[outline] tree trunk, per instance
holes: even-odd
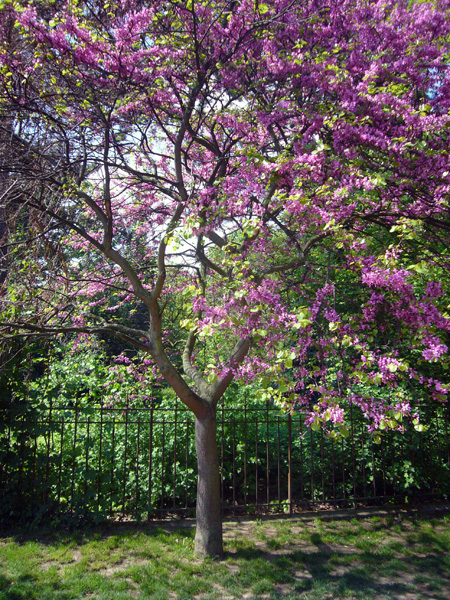
[[[205,418],[195,418],[195,437],[198,467],[198,479],[196,513],[195,553],[200,556],[219,556],[223,554],[222,523],[220,500],[220,480],[219,459],[216,433],[217,429],[215,409],[211,407]]]

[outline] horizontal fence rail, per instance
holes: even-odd
[[[53,405],[24,412],[0,423],[0,515],[3,522],[57,513],[85,516],[149,519],[177,513],[192,515],[195,507],[196,483],[196,463],[193,418],[180,402],[174,402],[173,407],[123,408]],[[449,410],[447,406],[423,407],[423,420],[429,423],[429,429],[423,433],[407,428],[404,433],[385,432],[380,444],[375,444],[361,417],[351,413],[349,435],[346,439],[332,440],[322,431],[314,431],[306,427],[302,414],[286,415],[270,403],[258,408],[245,404],[240,408],[218,407],[218,436],[221,470],[221,492],[223,511],[231,512],[286,511],[330,505],[343,506],[386,502],[393,499],[417,501],[445,498],[450,494]]]

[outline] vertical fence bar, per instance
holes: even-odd
[[[278,415],[277,420],[277,492],[278,502],[279,508],[281,505],[281,467],[280,444],[280,418]]]
[[[176,461],[177,453],[177,419],[178,399],[175,404],[174,421],[174,438],[173,461],[173,508],[177,507],[176,506],[176,487],[177,465]]]
[[[441,496],[443,492],[443,470],[440,466],[441,462],[441,458],[443,459],[441,447],[441,436],[440,432],[439,421],[438,410],[436,409],[435,417],[436,427],[436,432],[438,451],[439,476],[440,482],[440,486]]]
[[[165,418],[163,415],[162,428],[162,445],[161,476],[161,495],[160,508],[162,509],[164,506],[164,489],[165,461],[165,429],[166,423]]]
[[[299,419],[299,425],[300,447],[300,500],[303,501],[304,499],[304,461],[303,438],[303,429],[302,418],[300,414]],[[291,447],[291,440],[289,444]]]
[[[310,444],[310,470],[311,474],[310,478],[311,492],[311,501],[313,502],[315,501],[314,496],[314,463],[313,442],[313,432],[311,428],[310,428],[309,432]]]
[[[347,495],[346,492],[346,479],[345,458],[345,446],[344,437],[341,437],[341,450],[342,466],[342,470],[343,500],[345,501]]]
[[[244,398],[244,505],[247,506],[247,400],[245,395]]]
[[[365,430],[363,423],[361,423],[361,444],[362,458],[361,463],[363,482],[363,490],[364,498],[367,498],[367,493],[366,470],[365,452],[364,433],[364,428]]]
[[[424,460],[428,461],[428,469],[427,469],[430,480],[430,484],[432,495],[434,495],[435,482],[432,455],[432,453],[430,448],[428,444],[425,449],[424,456]],[[425,415],[426,421],[431,423],[431,418],[430,409],[427,403],[424,408]],[[425,436],[420,432],[420,437],[422,445],[425,445],[427,440]]]
[[[15,501],[16,505],[20,505],[24,499],[23,476],[23,472],[24,466],[23,461],[25,444],[24,443],[24,437],[22,434],[20,443],[19,454],[20,459],[19,460],[18,471],[17,484],[15,487],[15,497],[16,495]]]
[[[322,501],[324,504],[325,500],[325,480],[324,459],[324,446],[323,433],[323,429],[320,430],[321,434],[320,438],[321,448],[321,473],[322,495]]]
[[[236,451],[236,421],[233,415],[233,427],[232,450],[232,506],[234,507],[236,504],[236,455],[235,457]]]
[[[409,430],[408,442],[409,450],[409,456],[411,464],[412,470],[414,472],[416,472],[416,458],[413,445],[413,431],[411,427]]]
[[[292,491],[293,493],[292,484],[293,475],[292,468],[292,417],[290,411],[288,414],[288,498],[289,514],[292,514],[293,510],[293,502]]]
[[[335,462],[335,448],[334,444],[335,442],[333,438],[331,441],[332,468],[332,497],[335,502],[336,500],[336,481]]]
[[[450,412],[447,406],[446,408],[447,416],[446,418],[444,413],[445,434],[446,444],[447,459],[447,463],[449,468],[449,476],[450,474],[450,448],[449,441],[448,428],[448,424],[450,416]]]
[[[35,432],[34,438],[33,461],[32,471],[31,478],[31,495],[30,506],[32,511],[34,506],[35,494],[36,475],[37,461],[37,436]],[[9,441],[8,446],[9,450],[10,436],[10,429],[9,427],[8,435]]]
[[[410,459],[410,452],[408,452],[408,445],[404,443],[404,439],[402,435],[402,440],[403,460],[403,464],[405,464],[408,459],[409,457]],[[405,501],[407,501],[407,494],[408,492],[406,488],[404,491],[405,492],[404,497]],[[411,460],[410,463],[410,467],[413,467],[413,464]]]
[[[84,485],[84,501],[85,507],[87,502],[87,490],[88,486],[87,483],[89,464],[89,457],[90,435],[90,417],[88,417],[87,424],[86,448],[85,457],[85,462]]]
[[[269,440],[269,404],[270,403],[266,402],[266,502],[268,506],[270,503],[270,463]]]
[[[126,493],[127,471],[127,461],[128,439],[128,433],[129,407],[128,397],[125,410],[125,434],[124,457],[123,479],[122,498],[122,514],[125,515],[125,501]]]
[[[64,444],[64,414],[62,417],[61,423],[60,446],[59,472],[58,477],[57,503],[60,504],[61,498],[62,473],[63,466]]]
[[[350,411],[351,433],[351,446],[352,466],[353,488],[353,496],[354,500],[353,502],[353,506],[356,507],[356,501],[355,503],[356,493],[356,470],[355,455],[354,434],[354,430],[353,409],[351,404],[350,406]]]
[[[46,457],[46,463],[45,480],[44,489],[45,501],[48,502],[48,493],[50,469],[50,457],[51,441],[52,419],[53,398],[50,396],[50,402],[48,420],[48,438],[44,437],[47,446]]]
[[[153,452],[153,431],[154,409],[154,405],[152,400],[150,411],[149,449],[148,470],[148,491],[147,514],[147,520],[150,520],[152,511],[152,484]]]
[[[8,457],[8,459],[11,452],[11,426],[12,425],[8,424],[7,446],[7,448],[6,452]],[[10,462],[11,461],[7,460],[5,466],[5,481],[8,481],[10,476],[9,467]],[[35,447],[36,449],[37,442],[37,438],[36,441]]]
[[[11,425],[8,425],[8,444],[6,447],[6,451],[8,455],[8,457],[11,453]],[[7,482],[9,478],[9,461],[10,460],[6,461],[5,476]],[[35,433],[35,446],[34,444],[35,453],[36,455],[37,442],[37,438]],[[33,470],[33,475],[35,475],[36,464],[36,460],[34,461]]]
[[[422,437],[423,436],[419,435],[419,440],[418,447],[419,453],[420,469],[423,474],[424,471],[424,457],[422,441]],[[421,406],[419,400],[417,403],[417,411],[420,415],[422,419],[422,415],[420,411]]]
[[[76,463],[76,453],[77,443],[78,421],[78,401],[76,401],[75,408],[75,420],[74,427],[73,450],[73,461],[72,468],[71,491],[71,507],[73,510],[74,494],[75,475]]]
[[[5,468],[8,461],[8,460],[4,461],[0,461],[0,481],[2,481],[6,483],[7,479],[6,472],[6,468]],[[0,498],[5,496],[7,493],[6,485],[4,485],[0,491]],[[2,434],[0,437],[0,443],[4,441],[4,439],[8,439],[6,435],[4,438]],[[7,449],[6,452],[5,456],[7,459]],[[6,425],[5,428],[6,430]]]
[[[392,480],[392,488],[393,496],[396,496],[396,489],[399,487],[395,484],[397,483],[396,476],[396,470],[392,467],[397,463],[395,447],[395,444],[393,444],[393,432],[388,430],[387,434],[390,442],[391,449],[390,456],[391,462]]]
[[[111,449],[111,459],[110,482],[111,487],[110,500],[110,514],[113,515],[113,510],[114,500],[113,502],[114,494],[114,476],[115,470],[114,466],[115,462],[115,429],[116,421],[115,414],[114,410],[112,414],[113,418],[112,426]]]
[[[135,498],[136,496],[135,505],[135,512],[140,518],[141,512],[139,509],[140,492],[139,477],[139,472],[140,450],[140,441],[141,419],[141,415],[139,411],[137,418],[137,434],[136,457],[135,480],[136,483],[135,488]]]
[[[371,445],[372,466],[373,490],[374,497],[378,496],[377,495],[376,478],[376,468],[375,464],[374,447],[374,443],[372,438]]]
[[[221,408],[221,449],[220,466],[220,470],[221,478],[220,476],[221,488],[221,497],[222,509],[225,502],[224,493],[224,407],[222,399]]]
[[[8,480],[8,467],[9,459],[8,461],[9,449],[9,443],[8,441],[9,437],[9,433],[8,434],[0,437],[0,441],[5,440],[6,446],[5,448],[6,452],[5,451],[6,461],[0,461],[0,481],[4,481],[6,483]],[[2,490],[0,490],[0,497],[5,497],[8,492],[6,485],[4,485]],[[9,424],[5,425],[5,433],[7,427],[8,433],[9,431]]]
[[[381,438],[380,451],[381,449],[381,460],[382,472],[383,492],[384,496],[386,496],[386,488],[385,457],[385,443],[383,438]]]
[[[100,511],[101,509],[101,483],[103,479],[102,474],[102,461],[103,439],[103,413],[104,409],[103,405],[103,401],[101,401],[100,410],[100,420],[99,443],[98,468],[97,475],[97,510]]]
[[[256,414],[255,423],[255,428],[256,432],[255,439],[255,494],[256,504],[259,504],[258,478],[259,480],[258,465],[258,417]]]
[[[186,438],[185,461],[185,509],[188,505],[188,487],[189,465],[189,419],[190,418],[186,417]]]

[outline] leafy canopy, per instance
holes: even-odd
[[[448,366],[449,168],[450,85],[449,68],[450,3],[446,0],[418,3],[369,0],[326,3],[321,0],[216,1],[62,1],[4,2],[1,9],[0,96],[6,234],[3,252],[2,335],[7,340],[17,332],[38,337],[68,331],[114,335],[146,353],[181,398],[196,413],[204,401],[216,403],[234,377],[248,382],[262,377],[262,397],[271,396],[287,406],[305,405],[314,428],[326,422],[332,435],[343,434],[344,400],[362,408],[373,428],[400,427],[403,416],[415,413],[410,401],[424,385],[440,401],[449,394],[444,372]]]

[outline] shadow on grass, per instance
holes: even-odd
[[[134,534],[141,534],[158,539],[162,535],[175,535],[176,537],[193,538],[195,533],[195,523],[190,521],[183,522],[173,521],[168,523],[154,522],[147,523],[125,522],[109,522],[96,525],[84,525],[78,528],[71,527],[63,528],[48,528],[40,527],[36,530],[22,529],[7,531],[0,531],[0,544],[2,539],[12,541],[18,545],[34,542],[45,545],[51,545],[71,542],[78,544],[86,543],[93,541],[105,540],[112,537],[125,538]]]
[[[4,539],[24,547],[26,543],[67,548],[92,542],[106,543],[99,551],[99,560],[104,563],[96,569],[91,562],[83,563],[84,572],[76,571],[80,563],[70,565],[74,569],[71,580],[64,572],[65,562],[57,563],[62,565],[58,581],[51,580],[50,573],[45,581],[39,569],[40,552],[35,549],[31,564],[16,574],[14,583],[7,569],[0,576],[0,600],[41,600],[49,598],[63,600],[82,597],[73,595],[76,578],[86,577],[86,582],[79,592],[83,595],[89,592],[92,599],[100,598],[99,585],[103,585],[101,598],[128,600],[131,596],[123,589],[131,579],[135,585],[134,591],[144,599],[157,597],[155,590],[160,589],[158,598],[181,597],[195,598],[199,594],[209,594],[211,598],[221,598],[215,595],[218,587],[238,600],[254,593],[253,599],[264,597],[273,600],[281,595],[288,600],[318,600],[349,597],[360,600],[400,600],[406,596],[426,600],[449,600],[450,563],[446,538],[437,539],[432,532],[417,532],[417,552],[410,546],[383,554],[378,547],[358,549],[350,545],[343,547],[346,542],[326,544],[326,535],[313,530],[307,540],[295,540],[274,550],[267,539],[264,546],[250,535],[234,540],[236,550],[227,552],[222,560],[201,562],[192,560],[193,523],[160,523],[156,524],[110,523],[80,530],[19,532]],[[126,543],[128,538],[136,543],[121,549],[125,561],[117,569],[113,568],[111,549]],[[155,545],[148,549],[143,547],[147,542]],[[20,561],[29,560],[24,553]],[[389,535],[389,526],[382,529]],[[2,562],[0,537],[0,567]],[[181,548],[184,541],[189,548]],[[59,557],[52,557],[55,565]]]
[[[367,600],[402,599],[406,596],[421,598],[425,600],[449,600],[450,578],[450,570],[447,564],[443,567],[443,557],[437,555],[421,557],[415,556],[396,558],[381,558],[369,553],[347,552],[341,553],[322,543],[319,534],[312,536],[318,550],[297,550],[280,554],[265,551],[258,548],[244,548],[225,554],[227,559],[237,563],[244,562],[243,572],[234,575],[234,584],[238,583],[247,588],[255,588],[259,580],[270,582],[274,587],[273,598],[278,597],[277,585],[288,584],[289,590],[283,589],[287,599],[295,598],[313,600],[321,600],[325,598],[343,598],[348,597]]]
[[[337,569],[335,563],[339,564],[340,553],[320,552],[313,555],[303,555],[304,564],[309,576],[298,582],[295,586],[295,593],[300,594],[308,594],[308,598],[319,598],[323,595],[328,598],[331,593],[334,598],[352,597],[368,599],[395,598],[411,590],[410,586],[399,583],[389,583],[380,581],[378,575],[367,570],[365,566],[359,564],[359,554],[345,555],[345,562],[349,563],[349,556],[352,560],[352,564],[346,564],[344,568]]]

